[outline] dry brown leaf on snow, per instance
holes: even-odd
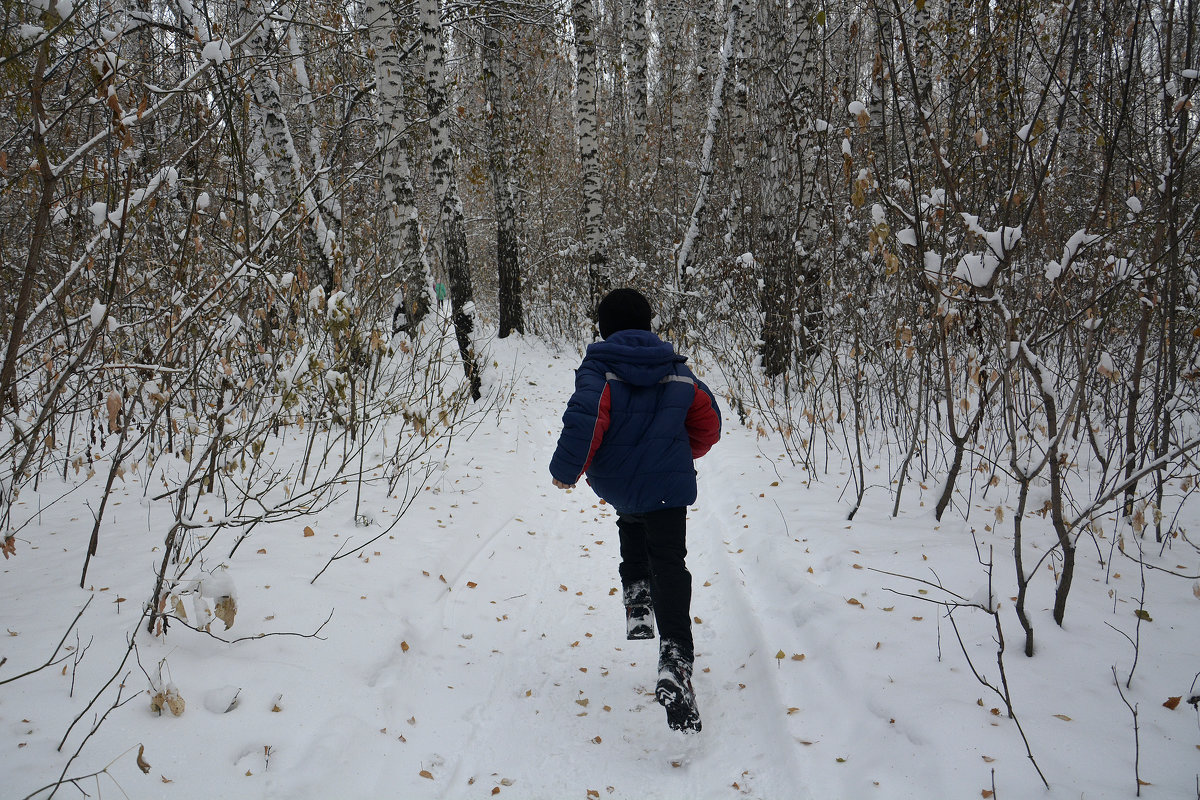
[[[136,760],[138,766],[144,774],[148,774],[151,768],[150,764],[144,759],[144,745],[139,745],[138,754]]]
[[[433,780],[433,776],[431,772],[427,770],[422,770],[419,772],[419,776],[428,779]]]
[[[1163,706],[1171,710],[1175,710],[1182,700],[1182,696],[1177,696],[1175,697],[1170,697],[1167,701],[1163,703]]]

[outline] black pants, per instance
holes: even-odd
[[[675,641],[689,662],[693,657],[690,610],[691,590],[691,576],[685,565],[686,549],[686,507],[678,507],[634,515],[621,515],[617,520],[622,561],[619,570],[623,585],[642,580],[650,580],[654,612],[661,639]]]

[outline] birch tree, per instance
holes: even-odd
[[[380,280],[396,282],[397,288],[392,327],[416,337],[433,304],[433,286],[420,229],[414,187],[408,157],[409,133],[405,110],[402,26],[390,0],[367,0],[364,10],[369,42],[374,54],[376,89],[379,104],[378,143],[381,164],[380,183],[386,210],[388,249]]]
[[[575,35],[575,51],[577,67],[576,102],[576,123],[582,178],[584,249],[587,255],[587,271],[591,314],[607,290],[608,282],[603,224],[603,181],[600,167],[597,122],[597,65],[594,35],[595,31],[595,14],[592,0],[573,0],[571,12]]]
[[[258,63],[248,73],[253,104],[252,109],[256,122],[264,165],[268,171],[267,177],[276,188],[282,211],[294,211],[303,221],[300,231],[300,239],[313,281],[328,295],[332,293],[341,250],[325,219],[314,189],[314,181],[308,174],[295,144],[279,84],[267,65],[268,60],[278,57],[278,41],[268,10],[261,0],[249,0],[245,6],[238,6],[247,57]]]
[[[456,159],[450,135],[450,108],[447,95],[443,38],[444,33],[439,0],[419,0],[421,36],[425,68],[425,86],[429,115],[429,125],[432,143],[431,170],[439,207],[438,230],[441,239],[444,262],[448,278],[454,328],[471,396],[478,401],[481,395],[481,379],[474,341],[476,309],[464,220],[464,210],[459,194],[455,170]]]

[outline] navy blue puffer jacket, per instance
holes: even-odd
[[[576,387],[563,418],[564,427],[550,465],[551,476],[565,484],[574,485],[584,473],[596,494],[614,506],[618,513],[633,514],[693,504],[697,495],[694,459],[704,455],[720,437],[721,416],[713,394],[686,366],[686,359],[650,331],[624,330],[612,334],[606,341],[590,344],[576,375]]]

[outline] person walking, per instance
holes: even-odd
[[[648,300],[638,291],[623,287],[607,294],[596,309],[602,341],[590,344],[576,374],[575,389],[563,417],[563,428],[549,467],[555,487],[572,489],[583,476],[597,495],[616,509],[621,559],[619,570],[626,610],[626,631],[628,639],[652,639],[656,621],[660,638],[656,701],[664,706],[670,728],[688,733],[702,730],[692,682],[694,655],[690,610],[691,576],[686,566],[686,512],[697,496],[695,460],[706,454],[720,437],[721,415],[713,393],[690,371],[685,358],[651,331],[652,311]]]

